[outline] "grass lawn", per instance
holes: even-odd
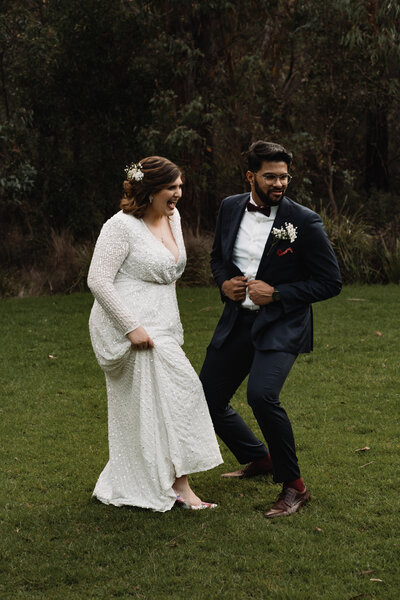
[[[1,563],[0,596],[2,600],[146,599],[209,600],[305,600],[398,599],[400,595],[399,550],[399,452],[398,427],[400,343],[399,308],[400,287],[394,286],[347,286],[339,297],[315,306],[315,351],[298,359],[280,397],[292,419],[302,472],[313,498],[310,504],[293,517],[268,521],[262,516],[281,489],[268,478],[239,481],[223,480],[218,475],[237,466],[233,456],[222,446],[225,465],[192,477],[193,487],[203,498],[220,504],[216,511],[192,512],[174,509],[163,515],[140,509],[108,507],[90,499],[94,484],[107,459],[107,412],[104,380],[91,349],[87,325],[92,300],[89,294],[31,299],[0,300],[2,393],[1,400]],[[196,370],[200,369],[206,347],[221,310],[217,289],[179,289],[179,298],[185,333],[185,349]],[[233,402],[247,420],[254,423],[243,385]]]

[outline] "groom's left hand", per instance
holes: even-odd
[[[272,293],[274,292],[274,288],[267,283],[263,281],[259,280],[250,280],[248,283],[248,293],[250,298],[254,304],[259,305],[266,305],[273,302]]]

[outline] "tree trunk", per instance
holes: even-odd
[[[1,52],[0,57],[0,64],[1,80],[3,92],[4,104],[5,112],[7,121],[11,120],[10,119],[10,114],[6,82],[4,64],[4,52]]]
[[[375,188],[379,190],[387,191],[389,187],[388,164],[388,135],[387,112],[386,108],[382,107],[370,108],[367,115],[366,150],[365,175],[365,189]]]
[[[328,190],[329,204],[331,208],[333,214],[336,219],[338,218],[338,209],[335,197],[334,190],[334,167],[332,161],[332,153],[329,153],[327,157],[328,173],[326,178],[326,182]]]

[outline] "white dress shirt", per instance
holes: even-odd
[[[276,215],[278,207],[275,206],[271,208],[271,215],[267,216],[259,212],[249,212],[246,206],[238,232],[234,246],[232,259],[234,264],[247,276],[248,280],[255,279],[267,239],[271,231]],[[246,291],[246,298],[242,303],[242,307],[251,310],[256,310],[260,307],[253,303],[248,296],[248,291]],[[256,204],[250,193],[250,203]]]

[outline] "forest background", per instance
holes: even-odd
[[[245,191],[245,153],[252,140],[265,139],[281,143],[294,153],[293,177],[288,196],[321,213],[340,262],[345,282],[400,283],[400,4],[392,0],[247,0],[243,1],[211,0],[2,0],[0,11],[0,294],[21,296],[83,289],[93,245],[102,223],[118,210],[125,165],[151,154],[164,155],[181,165],[185,174],[184,198],[179,207],[184,221],[189,260],[184,280],[188,284],[210,284],[208,254],[219,203],[224,196]]]

